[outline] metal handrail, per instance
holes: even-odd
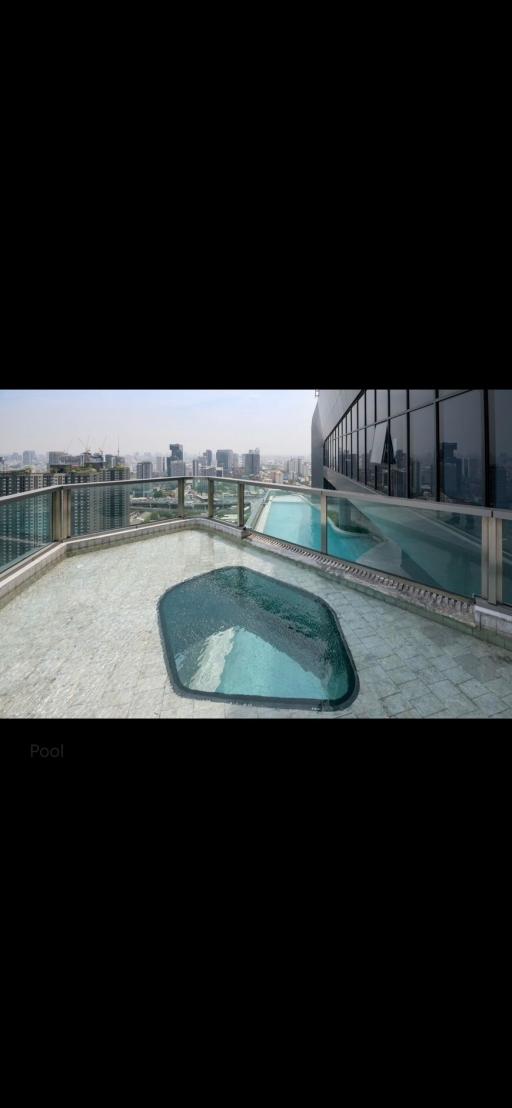
[[[303,485],[298,486],[271,483],[248,478],[220,477],[184,477],[126,478],[117,480],[82,482],[52,485],[0,497],[0,506],[44,495],[52,497],[52,533],[54,542],[63,542],[71,537],[71,512],[72,494],[95,489],[124,488],[175,484],[178,493],[176,505],[178,518],[186,518],[185,493],[186,482],[207,482],[208,495],[207,504],[207,518],[215,518],[215,483],[237,485],[237,524],[239,529],[249,531],[255,530],[245,519],[245,486],[271,491],[289,492],[320,498],[321,553],[328,554],[328,503],[334,500],[357,504],[362,507],[372,505],[386,506],[387,510],[406,508],[414,513],[427,511],[450,515],[479,516],[482,521],[481,548],[481,596],[491,604],[500,604],[503,599],[503,542],[502,521],[512,519],[512,511],[471,505],[386,496],[368,491],[327,490]]]
[[[363,493],[321,489],[314,487],[301,485],[297,486],[258,481],[253,479],[228,477],[189,477],[134,478],[115,480],[58,484],[0,497],[0,505],[42,494],[54,494],[61,489],[72,491],[95,488],[120,487],[131,485],[153,485],[162,483],[191,481],[226,482],[231,484],[255,486],[272,490],[301,493],[307,495],[324,495],[331,499],[360,500],[365,503],[373,503],[458,514],[477,515],[486,518],[499,514],[495,509],[473,505],[418,499],[385,496],[375,493]],[[507,514],[502,518],[510,518]]]

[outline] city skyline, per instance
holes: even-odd
[[[78,455],[88,446],[92,452],[100,451],[121,455],[143,453],[168,454],[170,441],[181,442],[187,455],[199,455],[206,449],[227,449],[243,455],[256,444],[262,454],[309,456],[311,419],[315,404],[314,390],[259,390],[255,389],[199,390],[0,390],[0,455],[31,450],[40,453],[57,450]]]

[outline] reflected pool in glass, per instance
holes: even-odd
[[[169,589],[159,601],[160,626],[170,674],[176,690],[186,695],[206,698],[331,710],[347,705],[358,693],[357,674],[335,614],[327,604],[313,594],[244,567],[226,567],[194,578]]]

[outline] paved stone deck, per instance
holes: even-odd
[[[275,554],[202,531],[180,531],[134,543],[78,554],[59,563],[13,599],[0,612],[0,718],[310,718],[319,720],[387,718],[512,718],[512,652],[361,593],[308,567],[299,565]],[[358,697],[347,710],[335,713],[252,707],[179,697],[172,689],[166,669],[157,620],[157,601],[166,589],[194,575],[231,564],[241,564],[316,593],[335,609],[358,670],[361,689]]]

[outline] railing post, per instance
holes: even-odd
[[[240,482],[238,486],[238,526],[243,529],[245,525],[245,487],[243,482]]]
[[[327,496],[326,492],[321,492],[320,501],[321,499],[321,552],[326,554],[328,552],[327,547]]]
[[[214,518],[214,482],[213,478],[208,478],[208,516],[209,520]]]
[[[62,498],[62,487],[56,486],[52,491],[52,533],[53,541],[57,542],[61,542],[63,538],[63,525]]]
[[[481,547],[481,594],[483,599],[488,599],[489,581],[489,526],[490,520],[487,516],[482,518]]]
[[[496,528],[496,586],[497,604],[503,604],[503,523],[502,519],[498,519],[493,517]]]
[[[62,523],[62,538],[65,539],[70,538],[72,533],[71,518],[71,501],[72,491],[70,486],[61,486],[61,501]]]
[[[182,477],[177,479],[178,481],[178,514],[179,518],[185,518],[185,478]]]
[[[493,516],[482,518],[482,597],[494,605],[502,603],[503,591],[503,566],[502,543],[502,520]]]

